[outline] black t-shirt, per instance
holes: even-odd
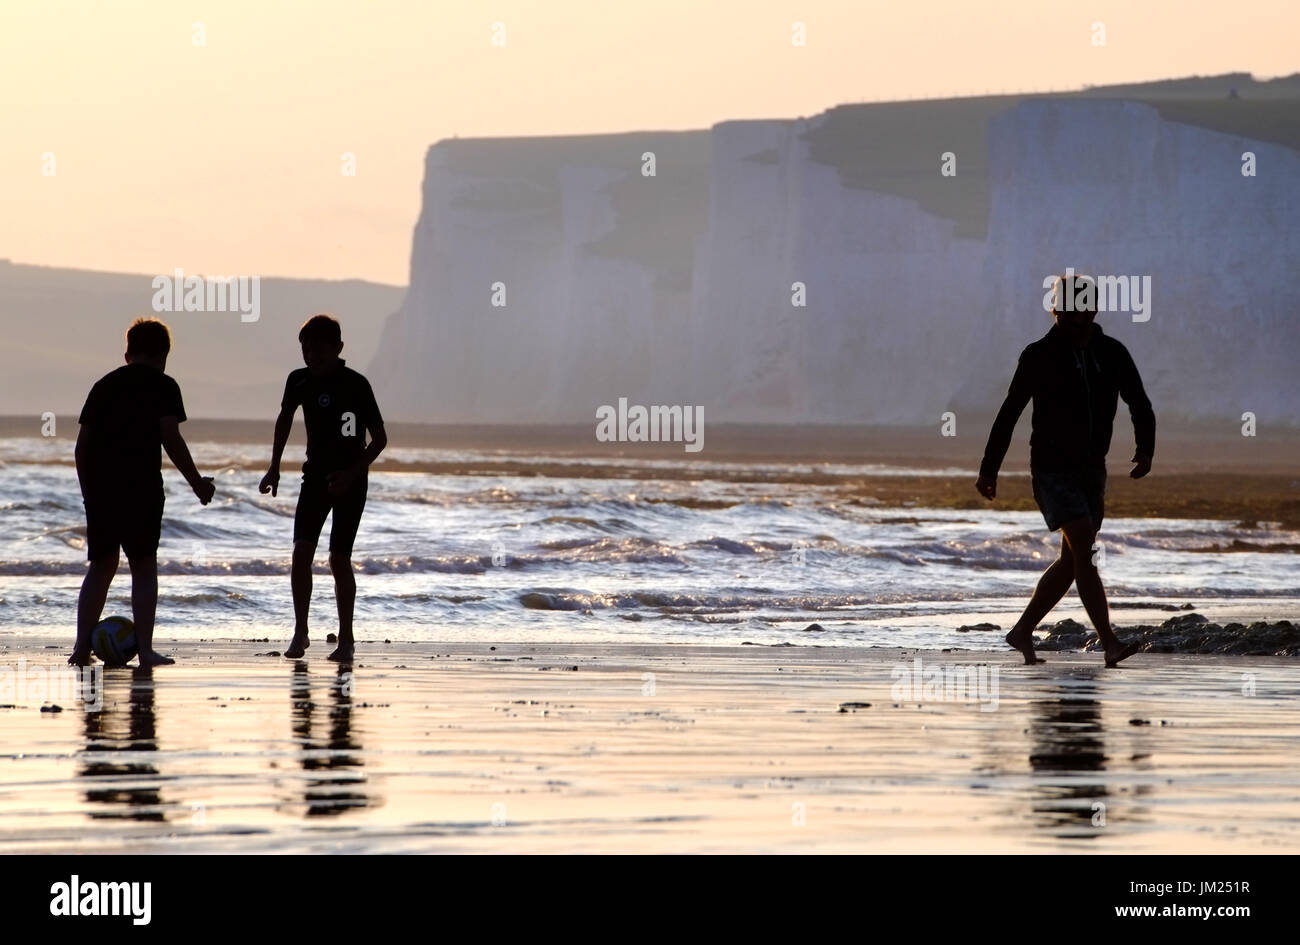
[[[83,443],[83,462],[80,472],[83,497],[125,493],[160,492],[162,488],[161,465],[161,419],[172,415],[179,423],[186,420],[180,388],[174,380],[157,368],[139,363],[125,365],[104,376],[92,387],[79,417],[79,423],[85,427],[87,438]]]
[[[303,468],[304,474],[323,475],[351,466],[361,458],[366,446],[365,430],[379,428],[383,422],[369,382],[363,375],[347,367],[342,358],[337,367],[326,375],[315,376],[305,367],[291,372],[287,378],[281,409],[291,411],[302,406],[307,434],[307,462]]]

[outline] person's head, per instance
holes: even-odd
[[[1067,275],[1058,277],[1053,285],[1052,312],[1057,324],[1073,342],[1084,343],[1091,333],[1096,313],[1096,284],[1092,279],[1081,275]]]
[[[167,325],[158,319],[141,317],[133,321],[126,334],[126,344],[125,361],[130,364],[141,363],[164,369],[171,346],[171,337]]]
[[[340,323],[331,316],[324,314],[317,314],[308,319],[300,328],[299,337],[304,362],[312,374],[318,375],[329,372],[336,365],[343,346]]]

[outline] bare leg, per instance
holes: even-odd
[[[1027,664],[1043,661],[1034,654],[1032,634],[1038,625],[1063,597],[1075,579],[1073,555],[1063,536],[1059,556],[1043,574],[1023,614],[1005,638],[1008,644],[1021,651]]]
[[[308,637],[308,616],[312,587],[312,565],[316,546],[313,542],[300,541],[295,543],[292,556],[291,581],[295,621],[293,638],[284,655],[294,659],[302,657],[310,645]]]
[[[146,557],[128,558],[132,579],[132,600],[133,616],[140,666],[167,665],[174,663],[172,659],[157,653],[153,647],[153,638],[158,589],[156,555]]]
[[[1092,552],[1095,535],[1091,522],[1084,517],[1062,525],[1062,529],[1073,552],[1075,563],[1075,582],[1081,601],[1103,644],[1107,666],[1112,666],[1138,650],[1136,644],[1124,647],[1112,630],[1109,619],[1108,605],[1103,585],[1092,558]]]
[[[76,638],[73,652],[68,661],[72,665],[87,665],[91,658],[91,631],[100,619],[110,585],[119,564],[119,553],[115,551],[111,554],[92,560],[89,564],[79,596]]]
[[[334,577],[339,621],[338,648],[328,657],[332,660],[344,662],[352,660],[354,651],[353,618],[356,588],[350,556],[330,554],[330,566]]]

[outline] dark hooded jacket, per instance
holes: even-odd
[[[1030,463],[1032,469],[1055,470],[1104,467],[1110,443],[1119,396],[1129,405],[1138,453],[1154,455],[1155,417],[1134,362],[1122,343],[1106,335],[1096,323],[1087,346],[1078,349],[1057,325],[1022,352],[1007,395],[991,429],[980,470],[981,477],[996,478],[1016,424],[1027,402],[1033,400]]]

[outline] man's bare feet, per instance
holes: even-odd
[[[351,663],[354,659],[354,646],[347,646],[341,645],[328,655],[329,660],[342,663]]]
[[[1004,637],[1006,644],[1019,651],[1024,656],[1025,664],[1029,665],[1047,662],[1037,657],[1034,650],[1032,630],[1025,630],[1018,634],[1014,629]]]
[[[68,665],[75,666],[89,666],[93,661],[94,657],[89,647],[84,648],[74,648],[74,650],[68,659]]]
[[[1115,668],[1119,662],[1133,655],[1139,651],[1141,646],[1140,641],[1135,641],[1128,644],[1111,649],[1105,649],[1105,668]]]
[[[176,660],[152,650],[150,653],[141,653],[139,657],[139,663],[140,667],[148,667],[166,665],[173,665]]]
[[[307,648],[311,645],[305,632],[300,634],[296,633],[292,639],[290,644],[284,652],[284,657],[291,659],[299,659],[303,657]]]

